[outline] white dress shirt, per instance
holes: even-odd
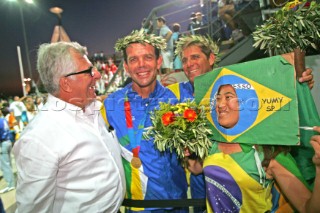
[[[68,213],[73,212],[95,213],[100,212],[116,212],[122,203],[125,192],[125,178],[121,160],[120,149],[116,136],[106,130],[105,124],[99,112],[100,106],[100,102],[94,102],[87,107],[84,112],[77,107],[61,100],[49,94],[47,102],[39,113],[26,128],[20,138],[15,144],[13,149],[16,161],[18,173],[18,179],[16,195],[17,205],[17,212],[29,213],[54,212],[52,213],[64,212]]]

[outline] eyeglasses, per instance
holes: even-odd
[[[93,68],[95,67],[91,66],[90,67],[90,68],[86,69],[88,70],[84,70],[79,72],[73,72],[66,75],[63,77],[68,77],[72,75],[75,75],[87,73],[90,74],[91,78],[92,77],[94,76],[94,72]]]

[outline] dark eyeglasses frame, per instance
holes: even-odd
[[[89,68],[86,70],[85,70],[78,72],[73,72],[66,75],[63,77],[68,77],[74,75],[83,74],[87,73],[90,74],[91,77],[95,76],[94,75],[93,67],[94,68],[93,66],[89,66],[91,67]]]

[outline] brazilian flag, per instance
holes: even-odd
[[[267,58],[228,66],[215,69],[211,72],[195,78],[195,96],[196,102],[206,106],[208,123],[213,132],[212,139],[218,141],[251,144],[292,145],[300,145],[292,147],[292,154],[296,161],[306,180],[312,183],[315,176],[315,168],[312,161],[314,151],[310,144],[310,139],[316,132],[300,129],[299,126],[313,126],[320,125],[320,119],[311,93],[306,83],[300,84],[295,79],[294,69],[293,65],[281,56],[275,56]],[[237,94],[239,117],[237,124],[231,128],[225,128],[220,125],[217,117],[216,106],[216,100],[218,91],[221,86],[227,84],[231,85]]]
[[[217,141],[226,142],[231,142],[251,144],[298,145],[300,140],[297,96],[296,89],[296,83],[293,66],[281,56],[276,56],[267,58],[218,68],[195,79],[195,98],[198,103],[207,107],[207,117],[210,126],[213,132],[213,139]],[[224,85],[231,85],[236,93],[238,102],[238,110],[239,118],[237,124],[230,128],[226,128],[220,125],[216,110],[216,100],[219,89]]]

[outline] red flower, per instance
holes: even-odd
[[[304,7],[310,7],[310,2],[306,2],[304,5]]]
[[[173,121],[174,123],[174,113],[170,111],[171,112],[168,112],[162,115],[162,122],[164,126],[166,126],[172,123]]]
[[[197,120],[197,113],[192,109],[186,109],[183,114],[183,117],[187,119],[188,121],[193,122],[196,118]]]

